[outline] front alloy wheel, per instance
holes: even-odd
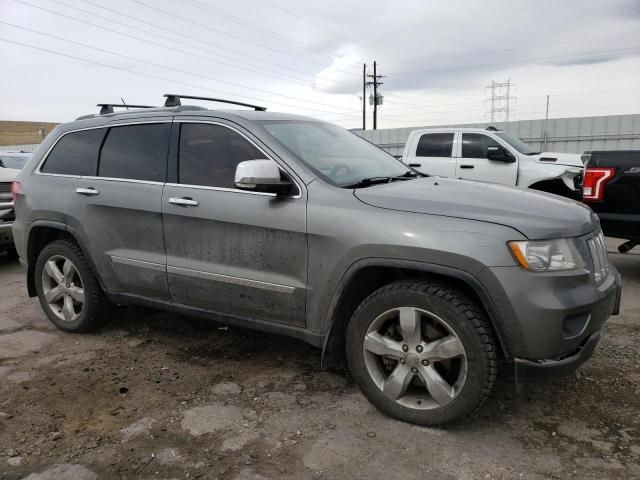
[[[402,307],[386,311],[373,320],[368,329],[363,341],[364,359],[367,370],[373,381],[388,398],[404,406],[417,409],[432,409],[444,406],[453,401],[460,392],[465,383],[467,372],[467,361],[464,346],[453,329],[437,316],[423,309],[411,307]]]
[[[484,314],[467,294],[449,285],[422,281],[400,281],[380,288],[367,297],[356,310],[347,329],[347,357],[351,373],[367,398],[382,412],[405,421],[430,426],[442,426],[460,421],[472,414],[484,403],[494,384],[497,371],[496,345],[491,326]]]

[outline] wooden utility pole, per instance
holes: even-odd
[[[366,88],[367,84],[366,80],[367,76],[366,71],[366,63],[364,63],[363,66],[363,79],[362,102],[362,130],[366,130]]]
[[[384,83],[378,80],[384,76],[382,75],[377,75],[377,63],[378,62],[374,61],[373,66],[373,75],[366,75],[372,78],[372,81],[367,82],[367,85],[373,85],[373,130],[377,129],[377,107],[382,104],[382,96],[378,96],[378,87]]]

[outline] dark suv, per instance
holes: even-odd
[[[599,342],[604,321],[619,308],[620,276],[608,262],[597,218],[588,207],[556,196],[527,190],[421,175],[354,134],[330,124],[299,116],[258,111],[218,111],[180,105],[177,96],[170,96],[168,107],[89,116],[57,127],[36,152],[13,186],[17,216],[13,232],[21,259],[28,265],[28,294],[38,297],[47,317],[61,329],[74,332],[92,329],[108,316],[110,302],[146,305],[296,337],[322,349],[325,362],[346,355],[351,373],[367,397],[388,415],[425,425],[446,424],[465,418],[482,404],[495,384],[499,356],[513,362],[519,370],[569,371],[586,360]]]

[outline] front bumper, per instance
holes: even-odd
[[[541,360],[534,361],[520,358],[514,358],[516,377],[516,382],[538,380],[545,380],[551,378],[555,378],[571,374],[591,357],[604,335],[604,329],[592,334],[586,338],[576,352],[561,358]]]
[[[519,267],[501,267],[486,269],[478,276],[490,292],[499,315],[499,325],[497,329],[507,357],[531,368],[544,365],[543,369],[550,371],[555,363],[560,370],[576,367],[590,356],[593,350],[586,347],[591,337],[602,330],[605,322],[613,314],[618,314],[621,291],[621,279],[614,267],[610,264],[608,276],[597,286],[590,274],[563,273],[549,274],[533,274]]]
[[[2,222],[0,225],[0,248],[12,247],[13,249],[14,244],[12,230],[13,223],[8,223]]]

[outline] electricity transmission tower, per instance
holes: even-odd
[[[513,111],[512,104],[515,100],[514,89],[515,91],[515,85],[511,83],[510,78],[505,82],[500,82],[492,81],[491,85],[485,88],[490,91],[490,97],[485,101],[490,104],[490,110],[489,110],[491,122],[500,121],[509,122],[510,113]]]

